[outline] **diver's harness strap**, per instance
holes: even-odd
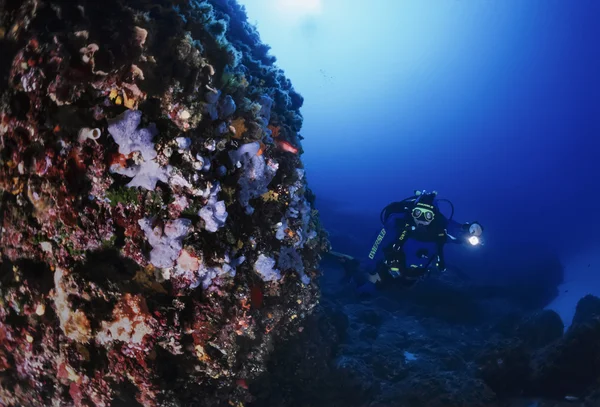
[[[392,249],[393,253],[396,253],[392,259],[386,259],[383,263],[387,266],[388,272],[393,278],[401,277],[401,270],[406,267],[405,262],[401,255],[403,247],[406,242],[412,228],[410,223],[406,222],[396,242],[392,245]]]

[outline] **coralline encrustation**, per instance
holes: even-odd
[[[155,1],[0,0],[0,224],[0,406],[102,406],[133,405],[156,406],[241,406],[253,398],[247,384],[265,371],[265,362],[279,340],[293,335],[318,301],[318,262],[328,243],[312,204],[302,166],[300,139],[302,97],[294,89],[247,20],[244,9],[232,0],[173,0]]]

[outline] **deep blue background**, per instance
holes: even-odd
[[[296,88],[305,98],[303,135],[307,173],[325,226],[329,228],[334,249],[363,255],[373,234],[377,232],[379,210],[389,202],[409,196],[414,189],[435,189],[455,203],[457,220],[480,220],[486,228],[487,245],[478,253],[468,254],[478,266],[493,259],[523,261],[532,243],[567,258],[584,246],[595,245],[600,253],[600,25],[600,2],[593,0],[437,0],[433,1],[373,0],[366,2],[347,0],[241,0],[261,35]]]

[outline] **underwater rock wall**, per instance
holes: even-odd
[[[61,0],[0,0],[0,185],[1,199],[0,270],[0,406],[107,406],[130,405],[159,406],[240,406],[251,399],[247,383],[261,374],[277,341],[295,334],[318,301],[317,270],[321,252],[328,247],[301,164],[301,98],[260,41],[256,30],[248,24],[244,10],[234,0],[105,0],[101,2]]]

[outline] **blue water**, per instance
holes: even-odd
[[[248,15],[298,91],[304,96],[304,159],[310,184],[317,196],[317,206],[330,233],[334,249],[358,255],[377,231],[379,210],[389,202],[407,197],[416,189],[436,190],[455,204],[457,221],[479,220],[485,227],[487,245],[478,253],[459,253],[465,265],[482,263],[482,256],[509,262],[525,261],[524,246],[557,253],[566,261],[584,247],[600,247],[600,165],[600,2],[592,0],[563,1],[553,0],[412,1],[396,0],[372,0],[358,7],[345,0],[242,0]]]

